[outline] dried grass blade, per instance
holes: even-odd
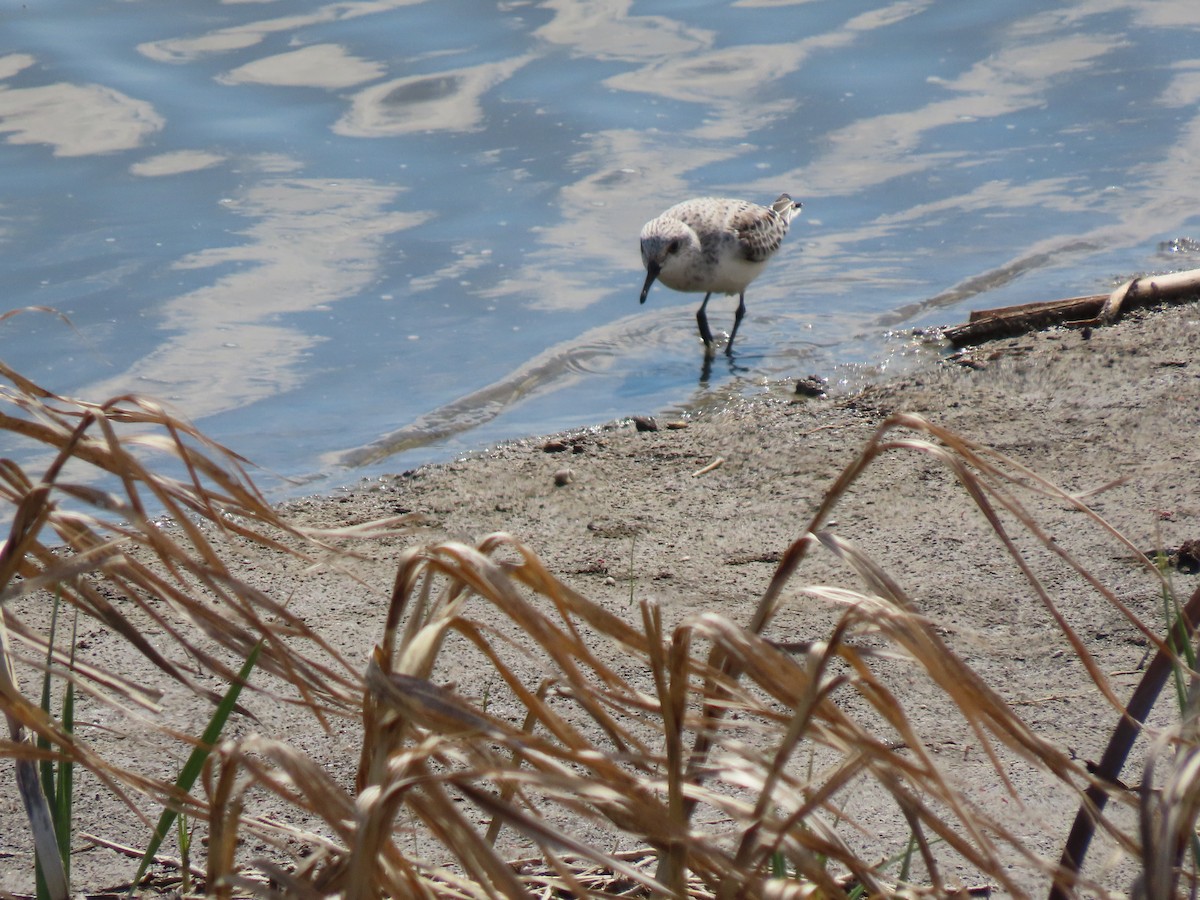
[[[1180,864],[1188,846],[1196,847],[1195,827],[1200,807],[1200,746],[1197,742],[1196,711],[1193,707],[1183,723],[1157,740],[1149,753],[1140,790],[1139,822],[1141,835],[1141,871],[1133,893],[1149,900],[1172,900],[1179,895],[1177,888],[1182,873]],[[1156,771],[1162,762],[1171,766],[1165,782],[1158,790],[1154,788]],[[1193,679],[1191,700],[1194,707],[1196,700],[1196,683]],[[1172,744],[1181,743],[1177,750],[1172,751]],[[1194,883],[1188,893],[1195,894]],[[1167,758],[1173,752],[1173,762]]]
[[[511,826],[533,838],[541,844],[558,846],[622,875],[649,890],[664,894],[674,895],[670,889],[645,873],[615,856],[601,852],[591,845],[580,841],[561,831],[555,829],[521,811],[506,805],[502,806],[493,795],[480,790],[470,783],[456,783],[456,788],[482,809],[493,815],[501,817]]]
[[[521,732],[526,735],[531,735],[537,720],[534,704],[526,704],[526,715],[521,728]],[[502,820],[498,818],[492,818],[488,826],[485,839],[488,843],[494,845],[502,825]],[[537,706],[543,706],[548,691],[552,683],[549,679],[542,679],[534,696]],[[512,782],[506,782],[501,785],[500,792],[500,799],[506,803],[510,802],[512,797],[516,790],[516,784]],[[514,769],[520,766],[519,750],[514,748],[511,755],[511,765]]]
[[[879,599],[892,603],[899,612],[891,616],[881,603],[874,609],[869,608],[871,597],[864,597],[863,615],[882,626],[894,641],[905,648],[913,659],[923,667],[976,730],[982,746],[987,750],[991,744],[977,728],[986,724],[991,732],[1027,757],[1047,767],[1065,781],[1077,775],[1077,768],[1063,751],[1034,733],[995,691],[990,688],[941,638],[929,622],[915,612],[914,606],[897,584],[872,560],[847,541],[827,532],[819,536],[822,544],[848,563],[863,577]],[[989,749],[989,755],[998,774],[1007,782],[1001,765]],[[895,708],[890,704],[883,704],[881,711]]]
[[[459,807],[445,791],[438,780],[431,777],[425,780],[422,791],[411,794],[409,806],[440,839],[445,846],[453,848],[457,861],[472,879],[492,893],[515,900],[528,900],[523,885],[512,869],[465,818]],[[454,787],[487,814],[503,816],[507,824],[516,825],[526,821],[527,817],[513,815],[514,809],[507,804],[501,805],[495,797],[468,784],[458,783]],[[373,900],[373,896],[354,897],[349,894],[347,900]]]
[[[805,691],[790,708],[790,719],[776,746],[774,757],[767,767],[752,818],[743,824],[742,835],[734,862],[734,871],[740,873],[756,872],[761,868],[764,859],[775,847],[760,845],[760,838],[768,817],[774,812],[776,785],[784,776],[786,766],[800,741],[806,737],[814,738],[812,720],[823,703],[846,681],[841,677],[824,681],[825,672],[830,659],[836,655],[849,620],[843,616],[828,642],[820,650],[805,655]],[[733,898],[738,879],[730,877],[722,884],[718,898]]]
[[[232,895],[231,877],[234,871],[234,862],[238,838],[238,826],[241,821],[244,801],[242,793],[236,789],[236,776],[237,768],[234,754],[222,747],[219,752],[215,782],[206,786],[209,799],[209,843],[206,864],[206,889],[216,900],[228,900]]]
[[[664,637],[661,610],[654,601],[644,600],[640,606],[649,652],[648,661],[659,702],[665,748],[665,778],[667,785],[667,813],[672,822],[674,833],[686,834],[687,826],[683,796],[684,754],[682,735],[684,714],[687,697],[687,660],[689,647],[687,639],[672,643],[669,652],[664,652]],[[681,840],[670,840],[660,855],[655,878],[666,885],[673,897],[685,897],[687,881],[687,847]]]

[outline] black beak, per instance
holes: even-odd
[[[647,264],[647,276],[640,297],[640,303],[644,304],[650,287],[661,271],[661,266],[656,262],[652,261]]]

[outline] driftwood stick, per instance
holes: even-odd
[[[979,343],[1059,325],[1071,327],[1093,327],[1111,324],[1125,311],[1162,302],[1185,302],[1200,298],[1200,268],[1181,272],[1131,279],[1110,294],[1100,294],[993,309],[973,311],[967,323],[945,329],[943,336],[956,346]]]
[[[1048,900],[1067,900],[1075,895],[1075,884],[1097,825],[1109,798],[1110,790],[1103,785],[1115,783],[1145,720],[1175,667],[1184,665],[1178,660],[1184,644],[1191,643],[1200,619],[1200,589],[1196,589],[1169,630],[1167,644],[1156,652],[1129,701],[1125,713],[1118,721],[1102,756],[1094,771],[1096,781],[1087,788],[1066,841]]]

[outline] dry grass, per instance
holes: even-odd
[[[1163,672],[1182,662],[1117,597],[1042,532],[1018,498],[1033,491],[1077,507],[1118,544],[1137,551],[1081,503],[1015,463],[915,417],[893,416],[829,492],[804,533],[788,548],[751,623],[701,613],[667,629],[654,603],[642,603],[635,623],[613,614],[556,579],[519,539],[496,533],[474,547],[452,542],[410,549],[400,563],[381,636],[365,673],[346,661],[318,631],[287,611],[287,584],[274,596],[244,582],[221,548],[228,539],[254,541],[300,557],[324,557],[348,540],[395,533],[405,523],[393,520],[340,534],[306,532],[290,525],[258,495],[237,458],[152,402],[128,396],[97,405],[56,397],[3,367],[1,429],[44,447],[50,462],[37,479],[9,461],[0,465],[0,491],[13,512],[10,533],[0,557],[5,662],[0,687],[10,735],[0,751],[23,762],[36,759],[35,734],[137,810],[139,796],[174,805],[208,825],[205,891],[213,896],[478,897],[576,896],[757,897],[910,893],[943,895],[961,887],[946,869],[962,865],[1005,892],[1022,892],[1010,875],[1014,858],[1056,879],[1060,892],[1074,891],[1074,877],[961,792],[889,681],[899,671],[928,681],[957,709],[957,728],[986,750],[1000,784],[1014,758],[1068,787],[1129,855],[1149,847],[1142,885],[1147,897],[1173,896],[1199,804],[1196,726],[1190,714],[1156,746],[1139,798],[1120,791],[1032,729],[954,651],[891,578],[853,546],[822,528],[846,492],[881,453],[908,453],[935,460],[956,474],[1112,710],[1126,707],[1016,546],[1012,524],[1088,582],[1159,649]],[[209,763],[203,797],[180,797],[165,780],[119,765],[48,715],[16,684],[16,669],[43,667],[47,636],[14,614],[12,600],[54,594],[127,642],[168,680],[208,699],[195,667],[227,681],[257,644],[281,700],[307,711],[316,730],[336,717],[362,723],[361,753],[354,785],[345,784],[290,742],[260,735],[222,742]],[[880,791],[912,832],[912,860],[887,866],[855,849],[844,834],[871,830],[842,808],[845,795],[866,781]],[[837,626],[823,641],[787,648],[763,635],[786,598],[801,590],[841,609]],[[154,720],[161,691],[97,667],[76,667],[69,677],[95,700]],[[800,588],[794,583],[807,555],[817,548],[836,555],[861,577],[862,589]],[[1097,809],[1110,792],[1140,809],[1142,835],[1127,833]],[[447,653],[474,673],[467,689],[445,684]],[[264,817],[256,812],[264,792],[295,815]],[[141,622],[154,622],[172,646],[167,652],[142,636]],[[240,848],[249,834],[277,850],[251,859]],[[66,678],[68,653],[55,649],[55,675]],[[177,525],[164,529],[147,510],[164,511]],[[506,849],[518,843],[531,851],[517,864]],[[98,471],[116,488],[93,487]]]

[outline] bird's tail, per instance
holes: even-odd
[[[788,193],[783,193],[771,205],[772,209],[783,217],[786,222],[790,223],[793,217],[799,213],[802,208],[802,203],[799,201],[794,201]]]

